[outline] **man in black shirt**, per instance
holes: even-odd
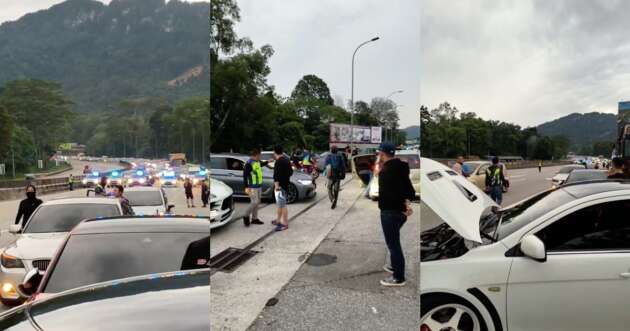
[[[274,157],[276,161],[274,165],[274,192],[278,210],[277,213],[277,221],[272,223],[276,225],[275,231],[282,231],[288,229],[288,219],[287,196],[289,188],[289,182],[293,172],[290,161],[283,155],[283,150],[282,146],[276,146],[274,149]]]
[[[415,197],[415,191],[409,178],[410,170],[408,164],[395,157],[395,146],[389,142],[383,142],[379,149],[379,157],[382,163],[381,169],[379,172],[379,201],[378,203],[381,215],[381,223],[386,243],[390,253],[391,262],[390,266],[384,266],[384,269],[392,274],[392,276],[379,282],[384,286],[405,286],[405,262],[404,255],[400,241],[400,229],[412,213],[411,202]]]
[[[15,220],[15,224],[20,224],[20,219],[24,218],[21,223],[22,229],[34,211],[43,201],[37,198],[36,197],[36,188],[32,185],[28,185],[26,189],[26,194],[27,198],[21,201],[19,205],[18,212]]]
[[[616,157],[612,159],[612,167],[609,171],[609,175],[607,177],[610,179],[626,179],[626,174],[624,170],[624,163],[623,159],[619,157]]]

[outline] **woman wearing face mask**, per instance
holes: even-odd
[[[42,204],[42,200],[36,198],[36,188],[32,185],[28,185],[26,189],[26,194],[27,198],[21,201],[19,207],[15,222],[15,224],[20,224],[20,220],[23,218],[21,226],[23,228],[25,224],[28,220],[36,208],[41,204]]]

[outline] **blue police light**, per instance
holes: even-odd
[[[99,172],[95,171],[91,173],[93,174],[91,175],[95,176],[99,176]]]
[[[119,172],[118,171],[114,171],[113,173],[112,171],[112,176],[118,176],[119,174]]]
[[[206,171],[204,170],[203,170],[199,172],[199,175],[204,176],[206,175]]]
[[[143,175],[143,171],[139,170],[137,172],[136,170],[136,175],[141,176]]]

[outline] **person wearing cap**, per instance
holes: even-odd
[[[384,265],[384,270],[392,274],[390,277],[380,281],[381,285],[386,286],[404,286],[406,281],[405,276],[405,261],[400,239],[400,230],[408,218],[412,213],[411,202],[415,197],[415,191],[409,177],[410,171],[408,164],[400,159],[395,157],[396,146],[390,142],[383,142],[379,148],[379,157],[382,162],[382,166],[379,172],[379,199],[378,204],[380,211],[382,229],[384,234],[386,244],[390,254],[390,265]]]

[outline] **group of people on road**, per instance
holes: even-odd
[[[194,185],[192,181],[191,181],[189,177],[185,178],[183,186],[186,199],[187,207],[190,208],[195,208],[194,201],[194,196],[193,191]],[[210,189],[208,184],[207,184],[205,179],[202,179],[200,186],[202,205],[204,208],[208,205],[210,196]]]

